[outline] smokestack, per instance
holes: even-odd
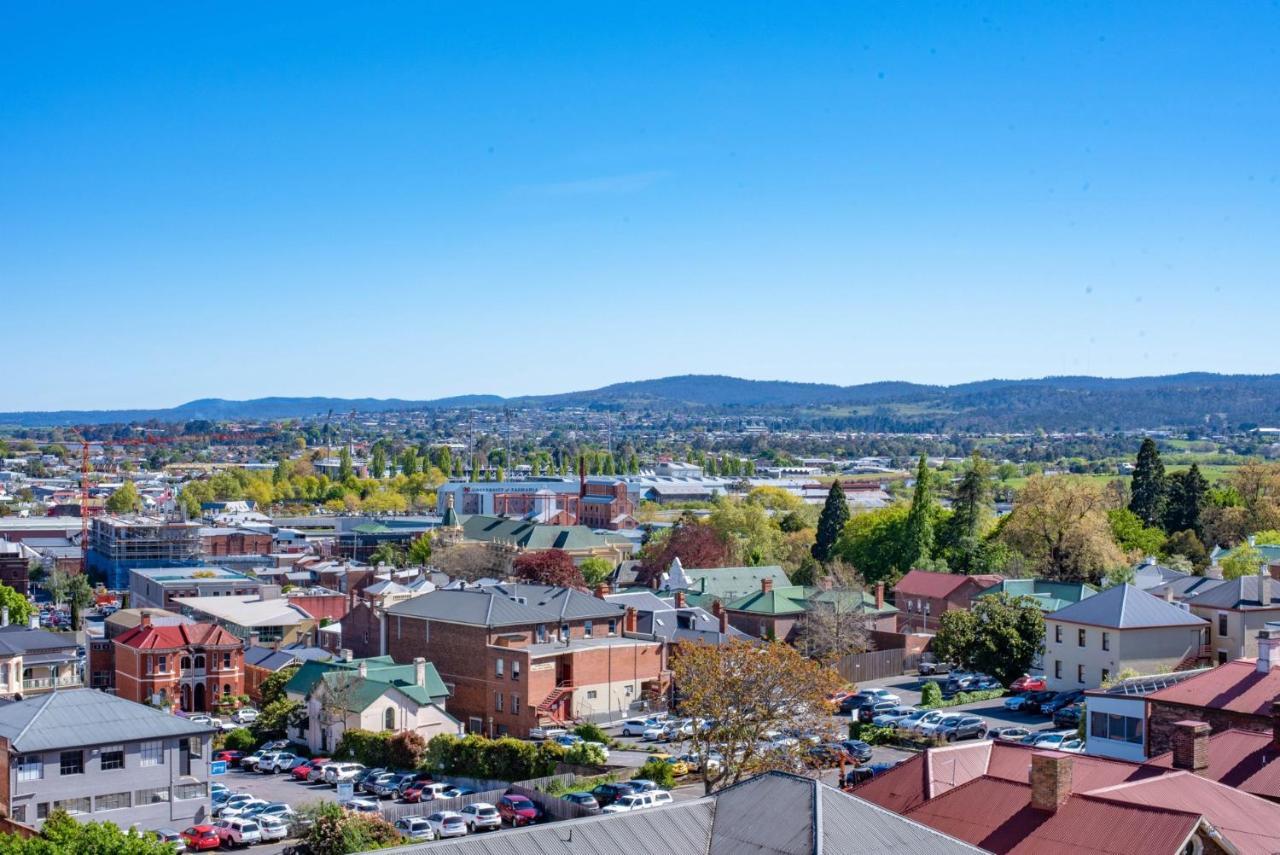
[[[773,586],[773,579],[765,577],[761,581],[761,589],[762,593],[771,593]]]
[[[1055,754],[1047,752],[1034,752],[1031,758],[1030,782],[1032,793],[1031,805],[1034,809],[1054,814],[1071,796],[1073,772],[1072,758],[1068,755]]]
[[[885,584],[882,582],[877,582],[875,588],[875,606],[878,611],[883,609],[885,604]]]
[[[682,591],[676,591],[674,595],[674,604],[676,609],[682,609],[686,607],[686,602],[685,593]]]
[[[426,688],[426,660],[422,657],[416,657],[413,661],[415,672],[415,685]]]
[[[1174,722],[1172,740],[1172,767],[1178,769],[1187,770],[1197,774],[1203,773],[1208,768],[1208,737],[1211,729],[1208,723],[1190,720]]]

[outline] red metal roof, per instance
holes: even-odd
[[[140,649],[178,649],[190,646],[241,646],[241,640],[223,628],[213,624],[197,623],[173,626],[139,625],[113,639],[117,643]]]
[[[1263,798],[1280,802],[1280,748],[1271,734],[1232,729],[1215,734],[1209,738],[1208,751],[1209,767],[1203,772],[1203,777]],[[1148,763],[1163,770],[1172,768],[1172,751],[1152,758]]]
[[[1274,667],[1266,674],[1258,673],[1254,659],[1242,659],[1229,662],[1146,696],[1149,701],[1163,701],[1197,707],[1227,710],[1270,717],[1272,700],[1280,694],[1280,667]]]
[[[1030,785],[982,776],[906,813],[908,818],[992,852],[1025,855],[1096,852],[1129,855],[1136,853],[1176,853],[1199,823],[1200,813],[1123,803],[1077,795],[1071,797],[1053,814],[1032,807]]]
[[[972,581],[972,577],[958,574],[941,573],[917,570],[911,570],[892,588],[896,594],[935,598],[945,598],[963,585]]]

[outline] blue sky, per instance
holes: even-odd
[[[1118,376],[1183,371],[1276,372],[1271,326],[1280,299],[1280,4],[1146,3],[312,4],[7,4],[0,32],[0,286],[6,366],[0,410],[171,405],[195,398],[303,394],[424,398],[468,392],[546,393],[682,372],[847,383],[889,379],[941,382],[1078,373]]]

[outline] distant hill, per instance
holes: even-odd
[[[245,401],[201,399],[168,409],[0,413],[0,424],[27,426],[120,423],[148,421],[249,420],[322,416],[330,410],[341,413],[423,409],[478,408],[501,406],[540,408],[595,407],[651,410],[773,414],[798,416],[832,429],[906,431],[1072,431],[1255,424],[1280,425],[1280,375],[1186,374],[1135,378],[1059,377],[1025,380],[994,379],[951,386],[933,386],[896,381],[848,386],[780,381],[761,381],[711,375],[688,375],[616,384],[593,390],[506,399],[490,395],[472,395],[432,400],[269,397]]]

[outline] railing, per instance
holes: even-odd
[[[70,675],[53,678],[31,678],[22,680],[22,688],[26,690],[43,689],[82,685],[82,681],[79,675]]]

